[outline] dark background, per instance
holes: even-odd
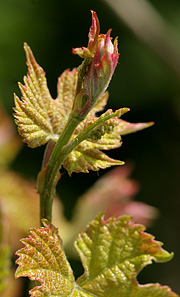
[[[172,51],[167,52],[167,59],[162,57],[165,49],[162,45],[160,53],[156,51],[156,41],[152,39],[152,43],[147,44],[142,38],[138,38],[131,28],[102,0],[87,1],[83,0],[70,1],[46,0],[0,0],[0,99],[11,117],[12,116],[13,98],[13,91],[20,95],[16,82],[21,81],[27,72],[23,47],[24,40],[29,44],[38,62],[46,72],[49,88],[53,97],[56,98],[56,86],[58,77],[64,69],[76,67],[82,62],[79,57],[71,54],[72,47],[86,46],[88,40],[87,36],[91,21],[90,9],[95,10],[100,20],[101,28],[101,33],[106,33],[109,28],[113,28],[112,37],[119,36],[119,42],[120,60],[109,88],[110,96],[108,106],[114,109],[122,107],[130,107],[131,111],[122,118],[132,122],[154,121],[156,125],[151,128],[135,134],[123,137],[123,145],[120,149],[110,152],[111,156],[134,164],[133,176],[140,184],[140,191],[136,199],[157,207],[160,211],[160,217],[148,231],[155,235],[157,239],[163,242],[167,251],[174,251],[175,255],[171,262],[164,264],[154,264],[147,267],[139,277],[141,283],[158,282],[171,286],[175,292],[180,293],[180,234],[179,230],[180,206],[180,85],[180,71],[179,67],[180,51],[180,1],[154,0],[149,2],[162,17],[166,26],[171,29],[162,36]],[[70,218],[76,200],[97,178],[96,171],[88,174],[73,174],[71,178],[65,173],[58,187],[58,191],[64,203],[66,216]],[[30,149],[25,145],[11,167],[24,175],[29,179],[35,179],[40,169],[44,148]],[[174,67],[169,66],[171,59],[177,59]],[[100,176],[106,172],[102,170],[98,174]],[[173,55],[174,50],[178,56]],[[161,35],[158,41],[161,41]]]

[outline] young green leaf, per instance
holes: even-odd
[[[29,46],[25,43],[25,50],[27,59],[28,73],[27,77],[24,77],[24,85],[20,84],[19,85],[22,95],[21,101],[15,94],[15,117],[19,132],[25,142],[31,147],[36,147],[46,143],[48,140],[52,139],[56,141],[61,133],[68,119],[68,117],[72,109],[76,87],[77,77],[77,72],[75,68],[73,71],[65,70],[59,78],[57,87],[58,95],[56,100],[52,99],[48,88],[44,71],[37,63]]]
[[[86,232],[79,235],[75,243],[75,245],[81,257],[85,271],[84,275],[77,281],[78,285],[93,296],[99,296],[110,297],[114,296],[129,297],[136,297],[143,296],[149,297],[164,296],[168,297],[177,295],[171,292],[169,288],[154,284],[150,284],[143,286],[138,284],[136,277],[141,270],[153,260],[157,262],[165,262],[171,259],[173,255],[161,248],[161,243],[154,240],[152,236],[144,232],[144,227],[141,225],[136,225],[129,221],[129,217],[126,216],[116,219],[112,217],[108,221],[104,221],[103,217],[100,214],[93,222],[89,224]]]
[[[86,232],[79,234],[75,244],[76,248],[80,255],[85,271],[83,275],[75,282],[73,274],[62,247],[62,243],[58,235],[57,229],[47,221],[43,220],[44,227],[30,229],[31,234],[28,238],[21,240],[26,246],[17,252],[19,259],[17,260],[18,268],[16,272],[16,277],[27,276],[32,280],[39,280],[41,284],[30,291],[32,297],[48,297],[52,296],[61,297],[113,297],[117,296],[124,297],[179,297],[169,289],[169,287],[156,284],[139,285],[136,279],[137,274],[147,265],[153,261],[160,262],[165,262],[171,259],[173,255],[168,253],[161,247],[161,243],[154,240],[154,237],[144,232],[144,227],[140,225],[136,225],[131,222],[129,217],[111,218],[105,222],[103,218],[100,214],[95,220],[88,225]]]
[[[17,253],[20,257],[17,261],[19,266],[16,272],[16,277],[23,276],[28,276],[32,280],[39,280],[42,285],[34,288],[31,292],[32,296],[77,296],[73,295],[74,287],[74,277],[70,266],[67,260],[62,247],[62,243],[58,235],[57,229],[51,224],[50,225],[46,220],[43,221],[44,227],[38,228],[32,228],[30,231],[32,235],[28,238],[21,240],[25,244],[25,248],[18,251]]]
[[[110,119],[96,129],[89,138],[81,142],[68,156],[65,160],[63,164],[64,168],[69,172],[70,176],[72,172],[83,172],[87,173],[91,170],[97,171],[99,168],[104,169],[111,166],[116,165],[120,165],[124,164],[124,162],[110,158],[104,153],[100,150],[108,150],[120,147],[122,144],[121,140],[121,136],[126,134],[135,132],[149,127],[153,124],[152,122],[148,123],[139,123],[135,124],[129,123],[117,117],[113,117],[115,118]],[[91,124],[95,122],[98,118],[95,114],[103,110],[107,103],[108,97],[108,92],[105,92],[99,99],[87,116],[77,127],[73,134],[73,138],[79,135]],[[128,111],[130,109],[122,109],[122,114]],[[110,110],[106,111],[110,113]]]
[[[37,147],[51,140],[56,142],[64,129],[67,123],[74,104],[78,73],[76,69],[71,71],[65,70],[58,80],[58,97],[54,100],[51,96],[47,86],[47,83],[44,71],[37,63],[28,45],[25,43],[25,50],[27,59],[28,71],[28,75],[24,79],[24,85],[19,84],[22,95],[21,101],[15,94],[15,119],[20,134],[25,142],[31,147]],[[149,127],[152,123],[131,124],[118,118],[113,118],[101,125],[86,139],[75,148],[64,161],[63,165],[67,170],[70,175],[73,172],[87,172],[90,170],[96,170],[109,167],[113,165],[120,165],[124,162],[110,158],[105,154],[100,151],[121,147],[121,135],[133,132]],[[108,93],[106,92],[99,98],[84,120],[79,124],[72,135],[71,140],[84,131],[87,127],[98,119],[96,113],[103,110],[108,100]]]

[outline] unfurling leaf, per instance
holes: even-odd
[[[15,119],[20,134],[25,142],[31,147],[36,147],[44,144],[50,140],[56,142],[67,124],[68,120],[73,108],[75,97],[78,76],[78,72],[75,68],[71,71],[65,70],[58,80],[58,84],[57,88],[58,94],[54,101],[51,96],[47,86],[47,83],[44,71],[37,63],[29,47],[25,43],[25,50],[27,58],[28,72],[27,77],[24,78],[24,85],[19,84],[22,95],[21,100],[15,95]],[[131,124],[116,117],[109,120],[100,126],[86,139],[75,148],[64,161],[63,165],[67,170],[70,175],[73,172],[87,172],[90,170],[96,170],[109,167],[113,165],[120,165],[124,163],[120,161],[112,159],[100,150],[106,150],[121,147],[121,135],[137,131],[149,127],[152,123]],[[84,131],[87,127],[98,119],[96,113],[103,110],[108,100],[108,92],[101,95],[84,120],[76,128],[70,140],[74,138]]]
[[[138,273],[153,260],[157,262],[165,262],[171,259],[173,255],[161,248],[162,244],[154,239],[154,237],[144,232],[144,226],[133,224],[127,216],[121,217],[117,219],[111,218],[105,222],[100,214],[94,221],[89,224],[85,232],[80,234],[75,242],[75,246],[80,255],[85,271],[83,275],[75,282],[73,274],[62,247],[62,243],[58,235],[56,228],[45,220],[43,220],[44,227],[30,229],[31,234],[28,238],[21,240],[26,246],[17,252],[19,256],[17,262],[19,265],[16,273],[16,277],[27,276],[32,280],[37,280],[41,282],[41,286],[36,287],[30,291],[33,297],[48,297],[52,296],[61,297],[113,297],[117,296],[122,297],[179,297],[169,289],[169,287],[156,284],[139,285],[136,279]]]
[[[90,28],[88,36],[89,38],[88,47],[77,48],[73,49],[73,53],[78,55],[83,58],[89,57],[89,64],[87,69],[84,75],[83,82],[83,92],[87,97],[91,107],[92,107],[99,98],[107,89],[114,72],[117,65],[118,60],[119,56],[118,49],[117,36],[115,39],[113,44],[112,41],[112,37],[110,37],[111,29],[108,30],[107,34],[100,34],[100,26],[98,18],[96,12],[91,11],[92,15],[92,24]]]
[[[24,77],[24,85],[20,84],[19,85],[22,95],[22,101],[15,94],[15,103],[16,107],[14,108],[15,112],[16,123],[20,134],[25,142],[31,147],[36,147],[46,143],[48,140],[52,139],[56,141],[61,133],[67,121],[72,108],[75,93],[77,78],[77,72],[75,68],[73,71],[65,70],[59,78],[57,89],[58,95],[55,100],[52,98],[48,89],[45,74],[42,68],[37,63],[28,45],[24,44],[27,59],[28,73],[27,77]]]
[[[117,117],[114,117],[103,124],[95,130],[89,138],[81,142],[68,156],[65,160],[63,164],[64,168],[66,168],[70,176],[72,172],[83,172],[87,173],[90,170],[94,170],[96,171],[101,168],[102,169],[115,165],[120,165],[124,164],[124,162],[110,158],[106,154],[101,152],[101,150],[108,150],[120,147],[122,143],[121,140],[121,134],[123,135],[141,130],[149,127],[154,123],[139,123],[135,124],[129,123]],[[87,116],[84,121],[80,123],[74,132],[73,137],[78,136],[86,128],[92,123],[98,119],[95,113],[102,111],[107,103],[108,97],[108,92],[105,92],[99,99]],[[128,108],[118,110],[122,112],[122,114],[128,111]],[[109,110],[105,112],[113,112]],[[131,129],[131,132],[128,130]]]

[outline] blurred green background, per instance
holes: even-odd
[[[168,0],[139,1],[133,0],[109,0],[109,6],[107,0],[73,0],[67,1],[49,0],[0,0],[0,99],[10,116],[12,117],[13,97],[13,91],[20,95],[17,84],[27,72],[23,47],[25,41],[29,44],[38,62],[46,72],[49,88],[53,97],[56,98],[56,86],[58,77],[64,69],[76,67],[81,63],[80,58],[71,54],[72,47],[87,46],[87,36],[91,21],[90,9],[95,10],[100,20],[101,28],[101,33],[106,33],[109,28],[113,28],[112,37],[119,36],[119,42],[120,60],[109,88],[110,96],[108,106],[114,109],[127,106],[132,110],[122,118],[132,122],[149,121],[154,121],[156,125],[151,128],[123,138],[123,146],[119,149],[109,153],[112,157],[132,163],[134,167],[133,177],[140,183],[140,190],[137,199],[157,207],[160,211],[160,217],[148,231],[155,235],[157,239],[165,243],[165,249],[175,252],[174,260],[165,264],[154,264],[146,268],[139,277],[140,283],[157,282],[171,286],[175,292],[180,293],[180,195],[180,36],[180,0]],[[70,218],[76,199],[100,176],[106,172],[101,170],[98,174],[94,171],[89,174],[73,174],[71,178],[65,173],[58,187],[58,191],[64,203],[66,216]],[[24,175],[29,179],[35,179],[40,169],[44,148],[30,149],[25,145],[11,167]]]

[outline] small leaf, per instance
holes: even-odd
[[[72,172],[83,172],[88,173],[90,169],[96,171],[102,169],[109,167],[113,165],[120,165],[124,164],[124,162],[117,160],[112,159],[105,154],[100,151],[102,150],[106,150],[114,148],[121,146],[121,136],[116,131],[116,121],[119,119],[116,117],[108,120],[103,123],[96,128],[98,129],[93,130],[92,134],[88,139],[83,141],[68,155],[63,164],[64,168],[66,168],[70,176]],[[96,117],[92,118],[91,119],[89,115],[77,128],[75,132],[73,138],[77,133],[77,136],[80,135],[83,130],[92,124],[95,123],[98,118]],[[129,110],[125,108],[118,110],[118,116],[123,114]],[[102,114],[100,118],[106,116],[106,114],[113,114],[112,110],[108,110],[103,114]],[[96,111],[96,105],[95,108]]]
[[[44,227],[38,228],[33,228],[30,230],[31,234],[28,238],[21,240],[25,244],[25,248],[21,249],[16,254],[20,256],[17,262],[19,266],[16,272],[16,277],[24,276],[28,276],[32,280],[38,280],[41,282],[41,286],[36,287],[29,292],[33,295],[30,296],[79,296],[77,295],[73,295],[74,285],[74,277],[70,266],[63,251],[62,247],[62,243],[58,235],[57,229],[52,225],[45,220],[43,220]]]
[[[116,117],[107,121],[99,128],[95,131],[91,138],[85,140],[78,145],[68,156],[65,160],[63,164],[64,167],[68,172],[70,176],[72,172],[81,172],[88,173],[90,169],[96,171],[102,169],[115,165],[123,165],[124,162],[110,158],[106,154],[101,152],[101,150],[108,150],[120,147],[122,143],[121,140],[121,135],[138,131],[148,127],[154,123],[142,123],[132,124],[125,121]],[[87,116],[84,121],[80,123],[74,132],[73,137],[77,136],[86,128],[92,123],[96,121],[98,118],[96,115],[97,112],[102,111],[107,103],[108,97],[108,92],[105,92],[99,99]],[[125,109],[123,113],[128,111],[128,109]],[[109,110],[105,112],[112,112]]]
[[[66,159],[63,164],[64,167],[68,172],[70,176],[72,172],[81,172],[88,173],[90,169],[91,170],[96,171],[100,169],[104,169],[114,165],[123,165],[124,163],[123,161],[115,160],[109,157],[98,149],[96,147],[93,143],[87,141],[83,141],[80,145],[76,146],[78,147],[72,151]]]
[[[142,130],[151,126],[154,125],[154,122],[144,123],[130,123],[125,121],[121,119],[119,122],[119,130],[121,135],[124,135],[136,132]]]
[[[20,134],[25,142],[31,147],[36,147],[46,143],[48,140],[52,139],[56,141],[61,133],[67,121],[72,108],[76,86],[77,78],[77,72],[75,68],[73,71],[65,70],[58,80],[58,95],[56,100],[53,100],[49,92],[44,71],[37,63],[28,45],[24,44],[27,59],[28,73],[27,77],[24,77],[24,85],[20,84],[19,85],[22,95],[21,101],[15,94],[15,103],[16,107],[14,108],[15,112],[16,123]]]

